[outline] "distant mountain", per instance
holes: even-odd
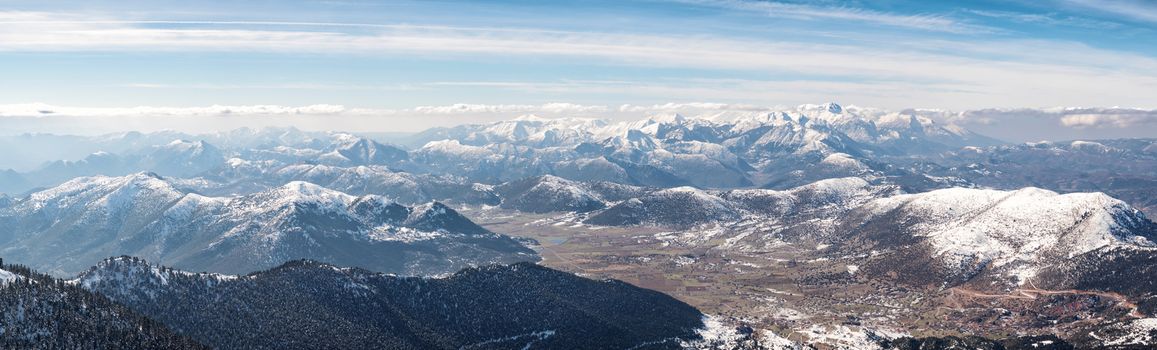
[[[695,186],[707,188],[734,188],[754,185],[787,188],[826,178],[865,175],[873,172],[871,159],[887,155],[925,156],[969,146],[994,146],[1002,143],[953,125],[941,125],[923,114],[938,114],[934,111],[914,111],[892,112],[827,104],[801,106],[791,110],[755,112],[729,112],[688,117],[678,115],[654,116],[639,121],[615,123],[601,120],[568,118],[558,119],[525,118],[491,123],[430,130],[416,135],[414,144],[428,161],[463,166],[471,177],[500,182],[522,177],[549,174],[585,181],[609,181],[661,187],[677,187],[683,184],[663,185],[628,180],[633,172],[625,167],[595,161],[601,157],[651,167]],[[519,172],[504,176],[485,167],[485,163],[500,163]],[[539,161],[527,163],[530,157]]]
[[[411,152],[412,161],[423,165],[429,172],[437,174],[448,174],[465,177],[479,182],[496,183],[548,173],[551,164],[567,157],[568,150],[555,148],[549,149],[537,149],[526,146],[510,144],[495,144],[484,146],[476,146],[463,144],[457,140],[444,140],[431,142],[422,147]]]
[[[471,182],[459,176],[420,174],[393,171],[381,166],[338,167],[323,165],[297,164],[274,169],[272,174],[254,177],[254,181],[262,181],[269,185],[291,181],[306,181],[348,193],[362,195],[372,194],[385,196],[402,203],[415,204],[437,200],[473,204],[485,204],[494,205],[499,203],[499,198],[493,192],[489,186]]]
[[[11,194],[19,194],[33,187],[30,180],[20,173],[11,169],[9,169],[0,171],[0,193]]]
[[[3,255],[58,274],[73,274],[109,255],[134,254],[188,269],[233,273],[243,273],[273,267],[287,260],[310,258],[398,274],[443,274],[474,265],[537,260],[535,253],[512,238],[486,231],[446,206],[436,202],[414,207],[401,206],[377,195],[357,197],[304,182],[291,182],[279,187],[243,196],[207,197],[179,189],[173,182],[149,172],[126,176],[78,178],[60,186],[31,194],[0,210],[0,218],[10,229],[0,236]]]
[[[512,348],[587,349],[621,348],[678,349],[681,341],[698,338],[697,330],[703,327],[703,315],[691,307],[668,296],[613,280],[595,281],[528,263],[467,269],[444,278],[404,278],[353,268],[342,268],[312,261],[293,261],[270,270],[243,276],[191,273],[150,265],[139,259],[123,257],[106,260],[80,275],[73,283],[123,303],[215,348],[277,349],[320,348],[457,349],[508,349]]]
[[[584,222],[591,225],[613,226],[649,225],[684,229],[702,225],[731,225],[745,220],[766,221],[789,221],[795,218],[807,219],[819,216],[833,215],[869,200],[895,192],[892,186],[877,186],[859,178],[842,178],[825,180],[783,191],[758,189],[719,191],[706,191],[688,187],[675,188],[651,191],[637,197],[624,200],[605,210],[592,213]]]
[[[907,172],[942,178],[950,177],[981,186],[1009,189],[1030,186],[1046,188],[1060,192],[1104,192],[1140,208],[1151,215],[1157,214],[1157,139],[1122,139],[1118,140],[1041,142],[999,146],[966,148],[944,154],[936,160],[938,167],[930,168],[913,168]],[[905,168],[903,161],[889,160]]]
[[[52,187],[77,177],[101,175],[108,176],[120,176],[143,171],[158,173],[165,176],[188,177],[194,176],[219,166],[226,158],[225,152],[204,141],[188,141],[179,139],[165,144],[143,147],[133,153],[117,154],[104,151],[95,152],[79,160],[59,160],[46,163],[36,170],[21,174],[10,174],[11,178],[0,178],[0,186],[6,186],[9,193],[18,194],[40,187]]]
[[[0,270],[0,349],[207,349],[188,338],[176,334],[163,325],[103,296],[33,271],[23,266],[1,265]]]
[[[701,190],[689,187],[679,187],[657,191],[637,198],[629,199],[589,217],[584,222],[588,224],[606,226],[624,226],[644,224],[685,228],[707,223],[735,221],[741,218],[741,213],[734,204]]]
[[[204,141],[196,141],[176,140],[166,145],[155,147],[129,168],[133,171],[151,171],[167,176],[188,177],[196,175],[220,165],[226,158],[225,152]],[[121,175],[116,173],[98,172],[84,175],[94,175],[98,174],[111,175]]]
[[[975,283],[978,287],[1013,286],[1031,282],[1061,288],[1083,287],[1119,291],[1135,290],[1138,295],[1157,294],[1157,285],[1140,284],[1112,271],[1157,269],[1157,262],[1147,257],[1157,251],[1157,226],[1138,210],[1124,202],[1101,193],[1062,194],[1033,187],[1010,191],[957,188],[914,194],[898,194],[896,186],[872,184],[858,177],[825,180],[783,191],[749,189],[724,191],[705,191],[689,188],[656,190],[590,213],[583,223],[602,226],[650,225],[685,230],[684,236],[693,241],[699,238],[694,227],[711,226],[721,228],[729,240],[719,248],[758,251],[783,241],[809,246],[832,246],[833,252],[870,257],[858,263],[862,272],[922,285]],[[1052,277],[1037,278],[1044,273]]]
[[[910,109],[894,112],[870,108],[852,107],[844,108],[833,103],[817,105],[803,105],[796,108],[794,112],[825,122],[857,142],[875,145],[879,151],[891,154],[928,154],[970,146],[990,146],[1003,144],[1004,142],[978,134],[956,125],[938,123],[933,119],[942,119],[946,111]]]
[[[777,145],[795,152],[800,149],[841,148],[849,142],[882,146],[903,153],[932,153],[968,146],[989,146],[1003,143],[952,125],[940,125],[930,116],[939,116],[942,111],[906,110],[897,112],[857,107],[844,107],[830,103],[819,105],[803,105],[790,109],[744,112],[731,111],[693,116],[673,115],[654,115],[638,121],[618,122],[597,119],[569,118],[552,119],[525,117],[492,123],[430,129],[411,137],[410,146],[419,147],[429,142],[449,139],[456,140],[465,145],[514,144],[539,148],[563,147],[618,138],[614,143],[622,145],[633,143],[630,148],[646,150],[672,140],[702,142],[727,145]],[[645,140],[644,135],[653,139]]]
[[[0,189],[13,196],[33,189],[55,186],[74,177],[98,175],[117,176],[148,170],[165,176],[198,177],[206,180],[195,190],[212,195],[242,195],[264,190],[292,180],[308,181],[350,193],[386,195],[408,205],[437,199],[495,206],[500,200],[482,188],[547,174],[579,182],[610,182],[634,186],[668,188],[687,186],[710,190],[761,188],[784,190],[831,178],[858,177],[874,182],[898,185],[910,193],[953,187],[989,187],[1006,190],[1032,186],[1062,192],[1104,192],[1147,211],[1154,210],[1157,155],[1154,140],[1139,139],[1005,144],[951,124],[938,123],[948,112],[931,110],[888,111],[823,103],[779,110],[741,112],[731,111],[689,116],[656,114],[640,120],[619,122],[598,119],[525,117],[492,123],[433,129],[409,137],[408,149],[377,142],[367,137],[337,132],[306,132],[290,128],[245,129],[194,136],[173,132],[112,134],[94,137],[70,137],[46,135],[0,138],[0,142],[40,145],[50,141],[93,150],[89,156],[68,151],[36,170],[11,171],[0,176]]]
[[[409,156],[405,150],[392,146],[384,145],[370,139],[346,134],[339,134],[334,149],[336,153],[350,162],[355,165],[394,165],[408,160]]]
[[[585,212],[604,208],[606,205],[599,195],[581,183],[548,175],[513,181],[495,187],[495,191],[502,199],[501,206],[505,208],[514,209],[526,212],[539,213],[563,211]]]

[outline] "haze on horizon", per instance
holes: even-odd
[[[831,102],[900,111],[912,108],[956,111],[950,121],[1006,141],[1157,136],[1157,4],[1140,0],[963,1],[959,2],[895,1],[871,4],[854,1],[649,0],[565,2],[501,1],[479,3],[460,1],[280,1],[276,2],[80,1],[0,1],[0,126],[6,135],[33,132],[88,134],[118,131],[171,129],[196,132],[276,125],[321,130],[414,132],[429,127],[494,121],[529,114],[551,117],[574,116],[628,120],[661,113],[699,114],[725,110],[771,110],[804,104]]]

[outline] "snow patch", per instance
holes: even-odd
[[[18,280],[23,277],[16,274],[6,270],[0,269],[0,286],[3,286],[7,284]]]

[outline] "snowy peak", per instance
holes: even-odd
[[[617,136],[608,140],[605,144],[610,148],[619,151],[629,152],[630,151],[650,151],[658,148],[659,142],[646,132],[642,130],[631,129],[626,131],[625,136]]]
[[[351,212],[362,220],[375,226],[390,225],[401,225],[409,215],[411,209],[380,196],[363,196],[358,198],[349,206]]]
[[[403,223],[403,225],[420,230],[436,232],[451,232],[475,235],[487,234],[491,232],[476,224],[449,207],[439,202],[432,202],[426,204],[413,207],[409,215]]]
[[[661,123],[680,124],[685,122],[689,119],[681,114],[677,113],[670,113],[666,114],[659,114],[653,115],[647,118],[647,119],[657,123]]]
[[[195,141],[190,141],[181,139],[177,139],[159,148],[168,150],[182,152],[191,155],[197,155],[204,152],[211,151],[217,151],[217,148],[201,140]]]
[[[162,146],[157,146],[138,160],[135,166],[140,169],[146,169],[159,172],[167,175],[180,176],[190,176],[213,168],[222,164],[227,158],[224,152],[216,147],[204,141],[190,141],[179,139]]]
[[[306,200],[322,198],[339,201],[343,201],[351,197],[340,192],[333,190],[305,181],[291,181],[271,191],[273,191],[293,200],[301,199]]]
[[[446,140],[433,141],[429,142],[420,148],[416,153],[423,154],[441,154],[462,157],[486,157],[492,153],[484,147],[465,145],[458,140],[454,139],[444,139]]]
[[[562,211],[570,211],[585,212],[603,208],[605,204],[596,193],[585,184],[551,175],[545,175],[508,182],[498,186],[495,190],[503,200],[500,205],[505,208],[517,209],[521,211],[538,213]]]
[[[340,133],[342,134],[334,134],[334,139],[333,152],[355,165],[392,165],[408,159],[409,155],[406,151],[396,147],[385,145],[369,139],[348,134]]]
[[[1014,191],[1004,191],[954,188],[880,199],[866,206],[872,213],[867,220],[885,219],[907,228],[912,235],[925,238],[937,256],[948,266],[985,266],[996,269],[1004,269],[1023,283],[1051,261],[1057,261],[1100,249],[1118,247],[1154,247],[1151,222],[1140,212],[1121,201],[1100,193],[1079,193],[1061,194],[1036,188],[1026,188]]]
[[[34,193],[21,203],[22,207],[31,210],[47,207],[61,207],[82,201],[102,204],[108,206],[125,207],[130,206],[139,201],[159,203],[165,203],[175,201],[185,194],[181,191],[175,188],[173,184],[153,172],[143,172],[120,177],[97,176],[77,178],[53,188]]]
[[[24,277],[14,273],[0,268],[0,287],[19,280]]]
[[[209,197],[181,192],[155,174],[142,173],[121,177],[100,177],[83,179],[36,194],[0,214],[0,219],[11,224],[12,240],[5,255],[57,273],[74,273],[105,257],[128,254],[186,268],[232,273],[242,273],[274,265],[292,258],[310,258],[355,264],[389,272],[415,274],[444,273],[470,264],[535,259],[534,253],[509,237],[491,233],[438,201],[410,208],[370,195],[357,197],[304,181],[292,181],[278,187],[249,195],[226,197]],[[103,266],[132,265],[133,261],[109,260]],[[382,258],[410,253],[406,258]],[[167,276],[158,275],[158,284]]]
[[[238,198],[239,201],[256,210],[279,210],[285,208],[312,208],[327,212],[342,211],[354,200],[353,196],[308,182],[302,181],[291,181],[281,186],[265,191]]]
[[[411,154],[413,162],[432,172],[465,176],[474,181],[497,183],[546,174],[591,181],[610,181],[640,185],[663,186],[691,185],[703,188],[732,188],[755,187],[786,188],[825,178],[856,176],[883,177],[902,170],[889,169],[886,157],[942,154],[969,145],[986,146],[997,143],[954,126],[940,126],[933,116],[939,112],[918,110],[893,112],[833,104],[799,106],[793,109],[713,112],[709,115],[687,116],[676,114],[648,117],[637,121],[605,122],[551,119],[546,121],[525,119],[430,130],[416,137],[414,144],[424,142],[423,146]],[[604,157],[615,165],[599,164],[596,159]]]
[[[1103,144],[1097,142],[1087,141],[1077,141],[1072,141],[1069,145],[1070,149],[1080,151],[1091,153],[1107,153],[1116,150]]]
[[[731,190],[719,194],[719,196],[732,202],[749,212],[768,218],[763,221],[772,221],[798,217],[802,215],[837,216],[869,201],[897,193],[897,189],[891,186],[873,185],[862,178],[850,177],[823,180],[781,191],[764,189]]]
[[[846,177],[821,180],[785,191],[796,198],[798,202],[809,203],[816,205],[854,205],[857,201],[867,198],[884,196],[895,193],[896,189],[889,186],[875,186],[862,178],[856,177]]]
[[[222,281],[236,279],[236,276],[219,274],[184,272],[161,266],[154,266],[142,259],[128,256],[120,256],[103,260],[80,274],[75,279],[68,281],[89,290],[103,289],[114,286],[122,291],[118,294],[153,298],[169,284],[171,280],[180,278],[194,279],[211,284]]]
[[[838,114],[843,112],[843,108],[840,105],[833,102],[834,103],[828,103],[826,104],[826,108],[829,113]]]
[[[556,142],[537,146],[572,146],[585,142],[596,142],[613,137],[624,137],[629,141],[638,141],[639,137],[631,136],[632,132],[663,139],[673,136],[683,141],[697,140],[709,134],[711,138],[731,139],[744,136],[744,132],[767,128],[786,128],[799,132],[809,129],[837,131],[851,135],[859,142],[875,143],[904,141],[906,137],[919,136],[932,143],[943,142],[986,141],[954,125],[942,126],[925,114],[936,115],[945,114],[940,111],[912,110],[897,112],[855,107],[846,108],[836,103],[802,105],[793,109],[741,112],[728,112],[720,114],[687,116],[676,113],[651,115],[639,120],[611,123],[601,120],[520,118],[488,124],[463,126],[441,132],[430,132],[431,136],[438,135],[443,139],[454,139],[470,145],[482,145],[496,143],[534,144],[552,137]],[[724,115],[730,116],[731,121],[724,121]],[[964,145],[951,144],[946,146],[956,147]]]
[[[742,213],[730,202],[701,190],[691,187],[678,187],[653,192],[640,197],[629,199],[591,216],[583,222],[588,224],[606,226],[652,225],[682,228],[688,228],[708,224],[715,224],[739,219]]]

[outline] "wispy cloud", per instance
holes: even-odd
[[[121,87],[143,89],[193,89],[216,90],[255,90],[259,89],[296,90],[414,90],[424,88],[419,84],[388,84],[374,85],[339,83],[314,83],[308,82],[268,84],[238,84],[204,83],[171,84],[167,83],[143,83],[136,83],[118,84],[112,87]]]
[[[617,107],[560,102],[540,104],[454,104],[393,109],[354,108],[338,105],[283,106],[275,105],[219,105],[196,107],[141,106],[135,107],[90,107],[60,106],[41,103],[0,105],[0,125],[19,126],[16,130],[89,134],[133,130],[156,130],[173,129],[191,132],[219,131],[244,126],[255,127],[292,124],[305,129],[365,132],[382,131],[418,131],[432,127],[499,121],[530,114],[548,118],[563,117],[585,117],[616,120],[634,120],[657,113],[679,113],[690,117],[727,118],[728,112],[806,111],[808,108],[716,102],[677,102],[653,104],[625,104]],[[890,111],[923,115],[943,123],[960,125],[988,135],[1011,141],[1082,139],[1121,137],[1152,137],[1157,131],[1157,110],[1129,108],[1012,108],[953,111],[949,110],[895,109]],[[890,113],[889,109],[882,109],[847,106],[845,109],[875,115]]]
[[[619,107],[617,111],[624,112],[634,113],[675,112],[720,111],[763,111],[772,109],[772,107],[762,106],[747,104],[737,104],[710,102],[683,102],[679,103],[671,102],[671,103],[647,105],[638,105],[624,104]]]
[[[997,29],[968,23],[942,15],[927,14],[923,15],[905,15],[844,6],[826,6],[780,2],[769,0],[673,0],[679,3],[751,12],[770,17],[804,19],[827,20],[843,20],[937,32],[958,33],[990,33]]]
[[[1157,3],[1147,0],[1058,0],[1063,3],[1088,9],[1122,16],[1126,18],[1148,22],[1157,23]]]
[[[1157,110],[1148,109],[1113,107],[1056,107],[1052,108],[1038,108],[988,109],[974,110],[962,112],[954,116],[956,122],[984,121],[988,124],[997,123],[1014,119],[1034,119],[1065,127],[1079,129],[1120,129],[1142,127],[1157,127]]]
[[[482,104],[456,104],[440,106],[420,106],[409,110],[417,113],[426,114],[461,114],[500,113],[511,114],[534,113],[571,114],[579,114],[602,113],[608,111],[608,107],[599,105],[585,105],[569,103],[547,103],[540,105],[529,105],[507,104],[494,105]]]
[[[523,114],[544,113],[562,115],[605,113],[612,109],[603,105],[588,105],[560,102],[533,105],[529,104],[470,104],[462,103],[446,105],[423,106],[401,109],[369,108],[352,108],[341,105],[323,104],[300,106],[262,105],[216,105],[197,107],[142,106],[128,107],[96,107],[60,106],[43,103],[12,104],[0,105],[0,117],[33,117],[37,118],[58,117],[154,117],[158,118],[173,117],[210,117],[214,116],[227,117],[231,116],[240,117],[283,116],[385,116],[408,115],[451,115],[500,114],[508,116]]]
[[[728,81],[686,80],[677,82],[565,81],[544,82],[454,81],[409,84],[398,89],[458,87],[525,90],[540,93],[612,93],[659,98],[708,99],[741,102],[787,101],[804,102],[857,99],[853,102],[900,108],[914,105],[947,108],[1056,105],[1078,101],[1089,105],[1152,104],[1152,91],[1157,91],[1157,59],[1066,42],[1011,40],[1007,41],[911,40],[890,45],[822,44],[817,42],[675,34],[665,35],[503,28],[398,25],[376,25],[372,31],[342,31],[342,25],[310,22],[149,21],[83,20],[92,16],[52,13],[0,12],[0,51],[64,52],[109,51],[145,52],[166,51],[216,52],[220,51],[399,56],[408,55],[467,60],[489,57],[512,61],[544,57],[559,57],[581,64],[681,68],[751,72],[760,77],[792,77],[780,80],[769,78]],[[954,20],[933,16],[900,16],[855,9],[825,9],[812,6],[762,2],[722,1],[725,6],[771,6],[785,14],[820,16],[851,16],[866,21],[892,21],[936,27],[957,24]],[[234,84],[217,82],[199,88],[247,88],[325,89],[327,84]],[[147,82],[136,88],[169,88],[181,85]],[[158,27],[141,24],[170,24]]]
[[[157,117],[224,116],[266,116],[289,115],[334,115],[350,113],[370,113],[373,111],[358,109],[350,109],[340,105],[327,105],[323,104],[302,106],[257,105],[216,105],[201,107],[159,107],[147,106],[125,107],[90,107],[58,106],[42,103],[0,105],[0,117],[56,117],[60,116],[77,117],[117,117],[136,116]]]
[[[991,70],[993,65],[959,55],[975,48],[985,48],[988,55],[1005,48],[1019,47],[1021,43],[986,42],[982,43],[954,42],[944,48],[953,52],[899,51],[882,48],[822,44],[809,42],[745,40],[706,36],[669,36],[567,31],[513,30],[505,28],[398,26],[368,34],[322,31],[247,29],[151,28],[112,24],[51,20],[58,15],[43,13],[0,13],[0,51],[258,51],[320,53],[387,53],[489,55],[503,56],[538,55],[568,56],[650,66],[656,65],[720,69],[765,70],[860,77],[920,76],[942,80],[948,71],[948,79],[975,76],[976,70]],[[1086,51],[1106,57],[1113,54],[1085,47]],[[32,16],[39,20],[6,21],[6,18],[26,18]],[[1001,62],[1003,66],[1015,67],[1019,62]],[[1008,52],[1041,50],[1038,46],[1032,50],[1004,50]],[[1031,65],[1016,67],[1033,70]],[[912,41],[911,46],[924,45]],[[63,15],[69,19],[78,15]]]
[[[1070,127],[1081,128],[1129,128],[1142,126],[1146,125],[1151,126],[1157,125],[1157,112],[1149,111],[1148,113],[1142,114],[1076,114],[1063,116],[1060,121],[1062,125]]]
[[[968,9],[965,12],[984,17],[1010,20],[1021,23],[1029,23],[1053,26],[1065,26],[1092,29],[1114,29],[1121,28],[1122,24],[1115,22],[1072,16],[1062,16],[1055,13],[1025,13],[1006,11],[1001,11]]]

